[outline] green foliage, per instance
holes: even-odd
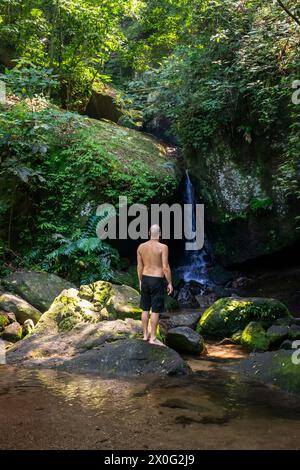
[[[97,80],[105,79],[103,72],[104,64],[110,54],[121,46],[122,33],[118,27],[121,16],[128,7],[126,0],[73,0],[69,1],[51,0],[7,0],[0,5],[0,44],[7,53],[24,61],[31,61],[35,66],[53,70],[59,81],[59,91],[54,95],[64,107],[82,107],[90,92],[92,84]]]
[[[272,206],[273,202],[271,198],[265,198],[261,199],[257,198],[252,198],[249,204],[251,210],[255,212],[261,210],[270,209]]]

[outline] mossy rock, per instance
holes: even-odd
[[[58,327],[59,331],[69,331],[81,323],[95,323],[104,320],[109,320],[131,318],[136,319],[140,319],[141,310],[139,307],[140,297],[139,293],[134,289],[126,285],[119,286],[106,281],[98,281],[91,284],[81,286],[79,290],[73,288],[65,290],[55,299],[48,311],[43,314],[37,329],[50,329],[54,330]]]
[[[0,332],[8,325],[9,325],[10,322],[6,314],[4,313],[0,313]]]
[[[237,331],[237,332],[233,334],[231,338],[234,343],[239,344],[240,344],[243,332],[243,330],[241,330]]]
[[[286,306],[280,302],[274,299],[262,298],[238,298],[226,297],[218,300],[206,310],[199,321],[196,331],[204,335],[219,338],[230,337],[237,332],[244,329],[250,321],[260,321],[265,328],[271,326],[276,319],[281,317],[292,318]]]
[[[284,340],[288,338],[290,330],[289,326],[287,325],[272,325],[267,331],[267,336],[269,339],[271,345],[274,346],[279,346]]]
[[[266,332],[261,324],[257,322],[250,322],[244,330],[241,339],[241,344],[246,347],[251,351],[256,351],[263,352],[268,350],[270,345],[270,340]]]
[[[240,363],[238,367],[241,372],[262,382],[275,385],[290,393],[300,394],[300,351],[295,349],[291,350],[281,349],[277,351],[270,351],[262,353],[256,353],[252,354],[245,360]]]
[[[76,286],[54,274],[30,271],[23,271],[21,272],[15,272],[2,279],[1,284],[9,291],[18,295],[41,312],[45,312],[49,308],[56,297],[64,290]]]
[[[20,297],[9,292],[0,294],[0,309],[1,309],[7,312],[11,312],[15,314],[17,320],[20,324],[24,324],[27,319],[32,319],[34,323],[37,323],[41,316],[41,312],[34,307],[25,300]]]

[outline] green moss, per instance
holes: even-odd
[[[269,376],[272,377],[274,383],[286,390],[292,392],[300,393],[300,364],[295,364],[292,359],[292,355],[297,351],[290,352],[290,351],[280,351],[274,355],[271,366],[269,372]],[[300,356],[300,354],[298,354],[298,359]]]
[[[260,323],[254,322],[250,322],[244,330],[241,337],[241,344],[245,346],[252,351],[258,351],[262,352],[268,350],[270,345],[270,341],[267,336],[266,332]]]
[[[260,321],[265,326],[271,326],[274,320],[281,317],[292,317],[285,305],[278,301],[273,299],[255,298],[231,298],[223,298],[218,300],[205,311],[198,324],[196,329],[198,333],[214,337],[230,337],[235,333],[244,328],[251,321]]]
[[[1,329],[5,328],[9,323],[9,321],[6,315],[0,314],[0,332],[1,330]]]

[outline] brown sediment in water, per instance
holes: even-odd
[[[220,449],[298,449],[300,445],[300,401],[257,383],[251,382],[221,368],[219,362],[202,360],[203,369],[188,377],[167,377],[158,379],[153,377],[142,377],[132,380],[115,380],[71,374],[50,370],[27,370],[4,366],[0,366],[0,404],[1,410],[0,433],[0,449]]]

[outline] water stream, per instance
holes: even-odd
[[[115,380],[71,374],[48,370],[27,370],[0,366],[0,449],[7,449],[289,449],[300,449],[300,400],[283,394],[277,390],[244,379],[215,365],[206,364],[207,368],[186,377],[172,377],[157,379],[143,377],[129,380]]]
[[[204,247],[200,250],[195,250],[185,251],[184,261],[183,264],[176,269],[177,275],[182,278],[185,282],[196,281],[204,285],[209,285],[211,284],[207,274],[207,265],[208,255]],[[196,227],[196,204],[197,202],[195,189],[190,179],[188,171],[186,169],[185,183],[184,181],[183,203],[192,205],[192,230],[195,231]]]

